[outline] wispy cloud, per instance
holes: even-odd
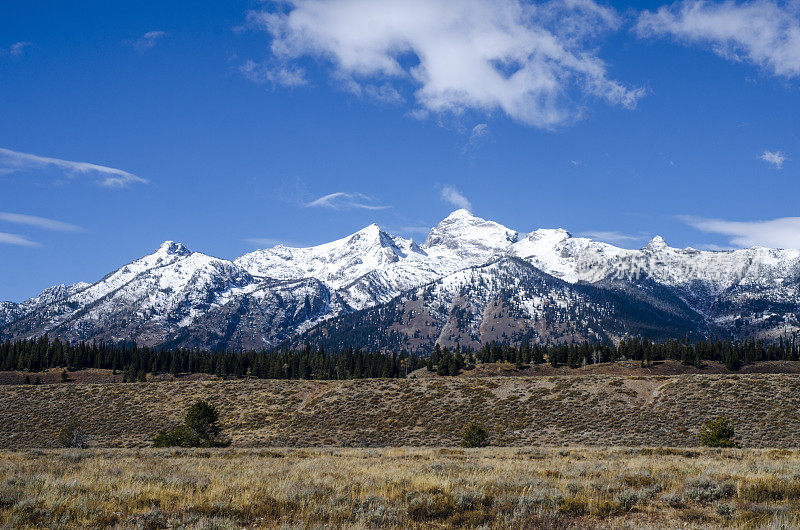
[[[635,30],[642,37],[671,36],[682,43],[706,45],[719,56],[733,61],[747,61],[762,67],[779,76],[794,77],[800,75],[800,12],[797,2],[791,1],[779,3],[771,0],[709,2],[704,0],[688,0],[661,7],[656,11],[645,11],[640,15]]]
[[[440,196],[443,201],[448,203],[457,208],[471,210],[472,206],[469,200],[457,189],[451,185],[446,185],[442,187]]]
[[[85,162],[77,162],[19,152],[0,147],[0,173],[8,173],[18,171],[54,167],[64,171],[68,176],[81,175],[95,176],[95,183],[101,186],[113,188],[118,187],[124,187],[136,183],[148,183],[145,179],[123,170]]]
[[[791,248],[800,249],[800,217],[784,217],[771,220],[749,221],[732,221],[690,216],[680,216],[682,220],[691,226],[704,232],[728,236],[730,245],[737,247],[744,247],[761,246],[773,248]]]
[[[323,196],[309,202],[305,203],[305,207],[321,207],[335,210],[352,209],[381,210],[391,208],[388,206],[379,204],[372,198],[364,194],[353,192],[334,192]]]
[[[68,223],[41,217],[9,212],[0,212],[0,221],[31,226],[53,231],[70,232],[78,232],[83,231],[83,227]]]
[[[403,92],[412,93],[416,106],[409,114],[420,118],[432,114],[459,115],[469,110],[491,114],[498,111],[521,123],[548,129],[581,118],[584,112],[574,101],[587,96],[603,99],[612,104],[633,108],[645,92],[640,88],[630,88],[609,76],[607,64],[597,56],[596,37],[619,28],[622,20],[615,11],[589,0],[549,1],[535,4],[520,0],[387,0],[379,2],[344,0],[333,2],[285,0],[248,13],[248,26],[268,33],[271,51],[265,63],[246,62],[242,72],[251,79],[295,86],[306,83],[303,64],[309,57],[330,66],[333,82],[345,90],[401,101]]]
[[[627,234],[615,231],[589,231],[576,234],[581,237],[585,237],[610,243],[618,243],[620,244],[638,242],[647,240],[649,236],[642,234],[635,235],[631,234]]]
[[[34,43],[27,41],[22,41],[12,44],[8,49],[0,49],[0,56],[7,55],[13,57],[21,57],[25,54],[25,50],[30,47]]]
[[[258,84],[271,83],[289,87],[295,87],[305,85],[307,82],[304,76],[304,72],[301,68],[290,66],[271,68],[248,59],[240,68],[240,73],[249,80]]]
[[[7,244],[19,246],[32,247],[36,247],[41,246],[40,244],[27,238],[27,237],[21,235],[2,232],[0,232],[0,244]]]
[[[490,137],[490,130],[488,124],[484,123],[479,123],[472,128],[467,142],[462,149],[462,154],[466,154],[474,151]]]
[[[759,158],[775,167],[776,169],[780,169],[783,167],[783,163],[788,160],[788,159],[784,153],[780,151],[774,151],[765,150]]]
[[[149,31],[131,43],[137,51],[144,52],[151,49],[168,34],[164,31],[157,30],[155,31]]]

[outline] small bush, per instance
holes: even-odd
[[[700,441],[703,446],[727,448],[736,447],[736,443],[733,441],[734,433],[733,427],[727,419],[721,416],[706,423],[703,427],[700,433]]]
[[[734,510],[733,506],[729,504],[723,503],[718,503],[715,507],[716,514],[725,518],[729,518],[733,516]]]
[[[639,495],[635,491],[631,490],[625,490],[620,492],[615,495],[614,501],[620,508],[626,512],[633,510],[633,509],[639,501]]]
[[[188,409],[185,419],[184,424],[170,431],[162,431],[154,438],[153,447],[226,447],[230,445],[230,441],[221,436],[222,428],[219,422],[219,414],[215,407],[204,401],[198,401]]]
[[[669,506],[676,509],[683,508],[685,505],[682,495],[676,494],[668,494],[663,497],[663,501]]]
[[[202,439],[193,431],[184,424],[170,431],[162,431],[154,438],[153,445],[155,447],[202,447]]]
[[[411,499],[408,506],[407,512],[410,518],[417,521],[446,518],[452,515],[456,510],[457,506],[454,498],[450,495],[444,492],[435,491],[435,492],[424,493]]]
[[[488,445],[488,434],[485,429],[481,426],[473,423],[468,426],[464,432],[461,444],[464,447],[471,448],[480,447],[484,447]]]
[[[588,514],[588,506],[586,501],[582,499],[574,497],[570,497],[562,500],[558,506],[558,512],[564,515],[578,517]]]
[[[599,500],[594,509],[593,513],[596,517],[603,518],[614,516],[623,515],[625,511],[619,505],[612,501],[608,500]]]
[[[78,420],[73,418],[59,431],[58,438],[59,443],[62,447],[73,448],[84,448],[88,447],[88,441],[81,425]]]
[[[685,497],[697,503],[703,504],[730,497],[734,495],[735,491],[735,487],[733,483],[729,481],[728,482],[718,483],[707,477],[702,477],[688,481],[689,488],[685,491]]]

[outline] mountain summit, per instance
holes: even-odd
[[[488,341],[531,341],[615,340],[631,334],[655,338],[721,336],[772,338],[797,331],[800,308],[800,251],[757,248],[715,252],[672,248],[658,235],[639,251],[573,236],[564,229],[540,229],[524,234],[458,209],[432,228],[423,246],[389,233],[374,224],[330,243],[300,249],[281,245],[252,252],[231,261],[193,252],[181,243],[166,240],[155,252],[133,261],[93,283],[56,286],[27,301],[0,303],[0,339],[36,337],[45,333],[68,340],[135,341],[141,344],[215,348],[261,348],[297,340],[329,341],[332,346],[426,349],[437,343],[477,346]]]

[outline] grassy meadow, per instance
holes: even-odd
[[[795,450],[730,449],[598,448],[543,448],[219,449],[133,449],[33,450],[0,452],[0,518],[4,527],[99,528],[222,528],[255,527],[433,528],[452,527],[517,528],[683,528],[690,527],[793,528],[800,520],[800,452]]]
[[[79,382],[39,385],[0,385],[0,528],[496,528],[799,528],[800,516],[800,378],[794,374],[679,375],[499,377],[329,381],[166,381],[125,384]],[[157,432],[180,424],[188,407],[200,398],[219,408],[221,425],[233,446],[219,449],[154,449],[151,444]],[[732,419],[740,449],[695,448],[702,423],[719,414]],[[80,423],[88,439],[89,449],[58,449],[59,431],[69,419]],[[465,426],[472,421],[487,426],[491,448],[469,449],[458,448]]]

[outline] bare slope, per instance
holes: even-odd
[[[146,446],[159,429],[178,424],[187,405],[203,397],[217,405],[235,446],[290,446],[335,445],[382,446],[458,444],[464,425],[474,421],[489,427],[494,445],[579,444],[602,445],[697,445],[697,428],[706,420],[721,413],[735,420],[738,438],[749,447],[792,447],[800,445],[800,376],[789,374],[753,374],[749,375],[681,375],[670,377],[632,377],[592,376],[323,381],[286,381],[264,380],[166,382],[129,384],[78,384],[0,387],[0,446],[8,448],[52,446],[59,428],[71,415],[82,420],[97,446]]]

